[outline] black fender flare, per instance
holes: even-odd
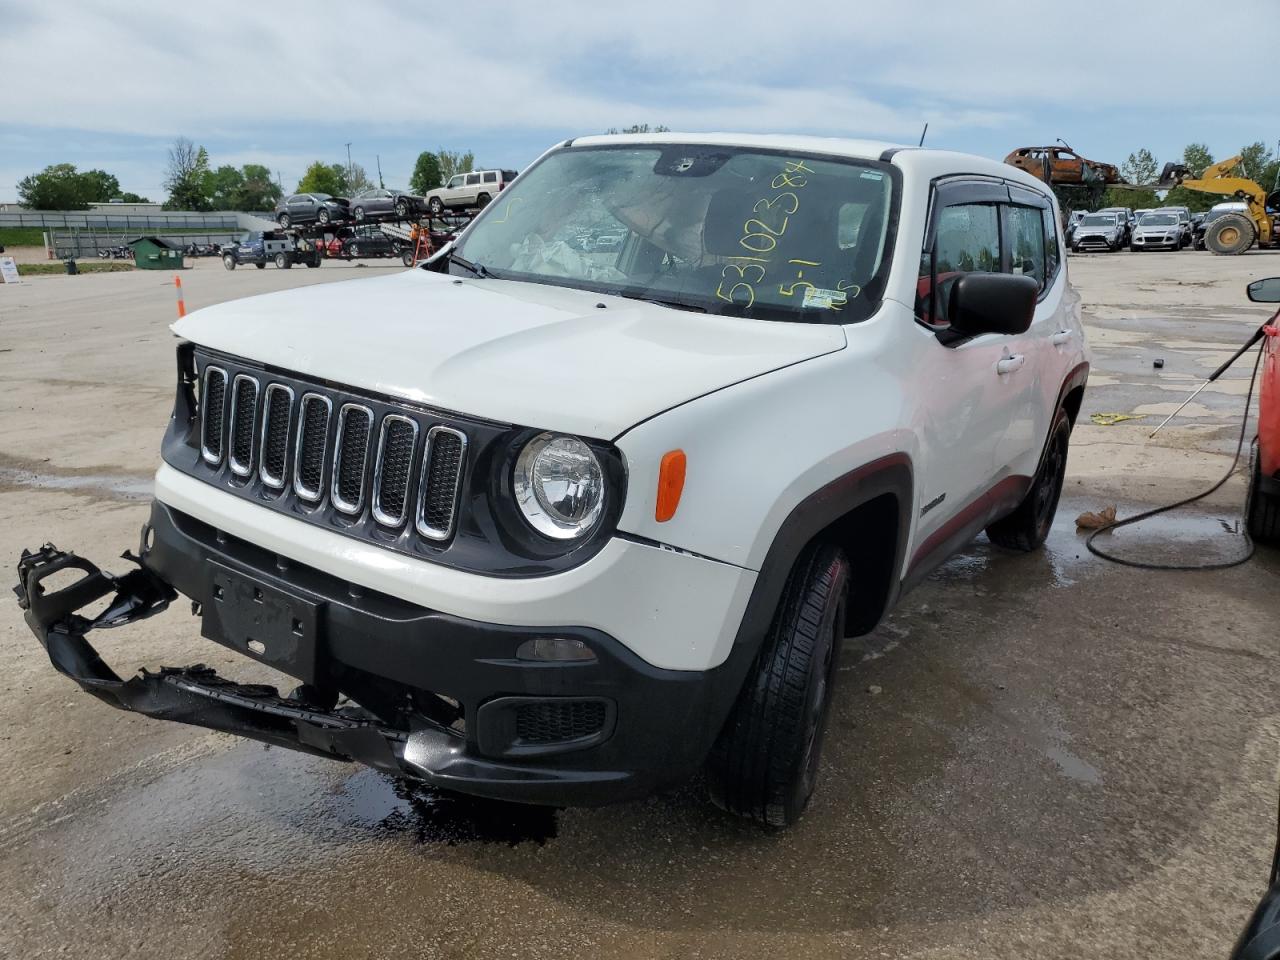
[[[801,551],[820,533],[856,509],[886,494],[893,494],[898,504],[896,555],[891,569],[888,594],[885,599],[884,610],[891,606],[904,562],[913,506],[913,469],[910,457],[905,453],[894,453],[874,460],[833,480],[806,497],[792,509],[779,528],[762,563],[735,638],[734,648],[749,648],[753,657],[769,627],[787,579]]]

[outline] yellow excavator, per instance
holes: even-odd
[[[1269,248],[1277,243],[1274,233],[1276,218],[1268,212],[1266,190],[1256,182],[1235,173],[1243,158],[1238,156],[1208,166],[1200,177],[1192,177],[1184,164],[1166,163],[1156,187],[1162,189],[1178,186],[1207,193],[1232,197],[1245,203],[1245,211],[1230,211],[1215,218],[1205,229],[1204,244],[1216,255],[1238,255],[1251,248],[1256,240],[1260,247]]]

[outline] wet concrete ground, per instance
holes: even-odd
[[[1261,318],[1242,298],[1245,281],[1280,273],[1280,255],[1224,259],[1187,253],[1072,257],[1070,271],[1088,303],[1096,372],[1073,443],[1068,493],[1046,551],[1030,556],[1009,555],[980,539],[912,594],[876,632],[845,649],[818,797],[797,829],[767,836],[706,804],[698,784],[634,805],[556,812],[412,793],[374,772],[112,711],[55,675],[10,602],[0,608],[0,956],[846,957],[1223,957],[1264,883],[1274,832],[1280,729],[1280,554],[1262,551],[1246,565],[1208,574],[1159,573],[1109,565],[1087,554],[1072,518],[1115,502],[1122,514],[1203,488],[1228,466],[1245,385],[1235,379],[1201,395],[1202,404],[1150,443],[1145,435]],[[5,556],[48,539],[105,563],[134,542],[146,508],[143,496],[170,401],[172,292],[151,276],[120,274],[39,280],[0,292],[0,544]],[[176,607],[128,630],[103,634],[102,653],[117,669],[201,659],[250,680],[268,674],[199,639],[196,621]],[[1113,538],[1133,556],[1232,555],[1243,488],[1237,479],[1204,505]],[[191,306],[252,292],[359,275],[329,263],[319,271],[192,271],[183,281]],[[1105,428],[1086,423],[1096,411],[1146,416]]]

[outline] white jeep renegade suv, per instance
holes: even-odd
[[[840,641],[872,629],[901,594],[982,530],[1001,547],[1032,551],[1043,542],[1055,511],[1088,369],[1076,296],[1068,282],[1054,198],[1039,181],[1002,163],[964,155],[855,141],[780,136],[659,134],[585,138],[554,146],[425,267],[390,276],[274,293],[199,310],[177,323],[177,396],[135,569],[118,578],[51,544],[22,557],[18,597],[55,666],[109,704],[370,766],[468,794],[556,805],[600,803],[643,795],[706,769],[716,803],[773,826],[795,821],[813,791]],[[166,668],[122,680],[95,654],[85,635],[162,610],[179,592],[192,600],[204,636],[300,680],[292,694],[224,679],[205,667]],[[41,580],[67,566],[84,572],[73,587],[43,590]],[[608,233],[623,238],[617,248],[585,252],[575,238]],[[109,594],[114,598],[94,619],[75,612]]]

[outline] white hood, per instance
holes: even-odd
[[[841,326],[759,321],[703,314],[568,288],[490,279],[462,279],[417,269],[385,277],[315,285],[223,303],[196,311],[172,326],[178,336],[209,348],[293,372],[479,417],[599,438],[613,438],[641,420],[724,386],[845,347]]]

